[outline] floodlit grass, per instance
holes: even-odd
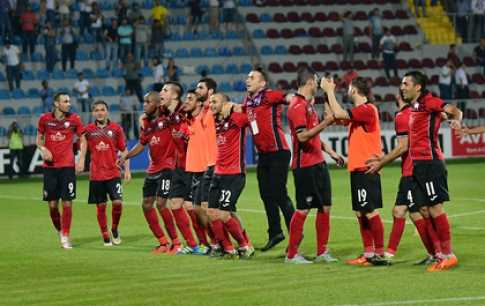
[[[72,251],[59,248],[59,240],[50,220],[47,204],[41,201],[42,191],[42,178],[33,178],[22,181],[0,181],[0,305],[355,305],[408,305],[483,305],[485,301],[485,262],[480,259],[485,254],[484,237],[485,194],[483,180],[484,160],[473,160],[448,165],[451,202],[444,204],[451,224],[453,248],[459,260],[459,265],[443,272],[427,272],[423,267],[413,267],[412,263],[423,259],[426,253],[419,238],[413,235],[414,227],[408,223],[396,256],[396,264],[391,267],[346,266],[346,260],[355,258],[363,249],[356,218],[351,209],[349,187],[349,174],[344,170],[331,168],[334,201],[332,211],[329,251],[341,261],[332,264],[290,265],[284,263],[285,241],[269,252],[263,253],[258,250],[267,242],[267,224],[254,173],[248,173],[246,188],[237,206],[252,242],[257,249],[255,256],[248,261],[215,261],[203,256],[185,255],[152,255],[148,254],[157,244],[147,225],[140,207],[143,175],[139,175],[128,185],[124,186],[124,205],[120,231],[123,242],[121,246],[104,247],[96,220],[95,207],[86,204],[88,189],[87,176],[78,177],[77,198],[74,203],[71,235]],[[400,175],[400,167],[388,167],[382,174],[384,207],[381,212],[385,225],[386,245],[392,223],[391,213]],[[306,222],[305,235],[300,251],[307,259],[314,259],[316,248],[313,212]],[[288,185],[290,196],[295,198],[291,173]]]

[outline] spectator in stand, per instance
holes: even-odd
[[[154,56],[157,56],[161,61],[164,57],[164,29],[161,22],[157,20],[155,20],[151,28],[152,35],[151,40],[151,44],[154,51]]]
[[[20,19],[21,15],[26,11],[26,6],[29,5],[29,0],[16,0],[16,2],[14,2],[14,17],[12,25],[13,31],[14,29],[14,34],[17,35],[22,36],[22,23],[21,25]]]
[[[46,21],[50,21],[51,27],[54,28],[55,28],[55,23],[56,5],[56,0],[46,0],[46,4],[45,2],[46,8]]]
[[[396,61],[396,57],[394,49],[396,46],[396,41],[395,37],[391,33],[390,28],[384,28],[384,35],[381,39],[380,43],[380,47],[382,51],[385,65],[385,72],[388,79],[390,79],[390,72],[389,74],[390,66],[392,65],[394,72],[395,77],[398,77],[397,66]]]
[[[416,16],[419,17],[421,16],[419,7],[422,7],[422,11],[423,17],[428,17],[426,10],[427,6],[426,4],[426,0],[414,0],[414,5]]]
[[[9,1],[5,0],[1,0],[0,3],[0,34],[4,42],[8,39],[13,39],[14,35],[12,29],[12,24],[10,16],[13,9],[10,4]]]
[[[130,24],[134,25],[139,19],[141,17],[143,17],[143,15],[141,11],[140,12],[138,3],[133,3],[133,7],[131,12],[129,13],[128,17]]]
[[[477,41],[481,38],[483,34],[485,6],[485,0],[471,0],[471,7],[469,35],[469,42]]]
[[[178,74],[178,67],[175,65],[174,60],[173,58],[170,58],[168,63],[166,71],[168,76],[169,81],[174,82],[179,82],[180,80]]]
[[[10,167],[8,175],[10,180],[13,179],[14,170],[14,166],[15,160],[17,160],[17,164],[19,168],[18,174],[20,178],[24,178],[24,174],[23,153],[23,130],[19,127],[18,123],[14,121],[9,128],[7,135],[10,153]]]
[[[54,29],[53,28],[50,20],[46,20],[42,33],[44,36],[45,58],[46,66],[46,70],[50,73],[52,73],[56,61],[55,57],[56,37],[56,30]]]
[[[218,0],[209,0],[208,5],[209,5],[208,9],[209,19],[209,34],[216,30],[219,30],[219,17],[220,19],[219,7],[220,5]]]
[[[72,26],[68,19],[64,19],[62,22],[62,26],[60,32],[62,39],[61,53],[62,69],[65,73],[66,71],[67,58],[69,57],[70,61],[70,69],[74,69],[75,65],[76,45],[74,41],[74,37],[75,31]]]
[[[456,69],[455,76],[455,81],[457,88],[457,98],[460,99],[468,99],[469,97],[468,77],[465,71],[466,67],[465,63],[463,61],[457,70]],[[466,101],[459,101],[461,102],[457,102],[457,107],[463,112],[464,112],[466,105]]]
[[[26,11],[22,14],[20,18],[20,22],[22,25],[22,52],[26,54],[29,46],[30,55],[31,57],[33,52],[35,52],[36,36],[36,30],[37,20],[36,16],[32,11],[30,4],[26,6]]]
[[[150,14],[149,23],[150,24],[154,24],[156,20],[160,21],[162,27],[167,27],[165,28],[170,29],[170,26],[167,14],[167,9],[161,4],[160,0],[155,0],[155,5],[152,9]]]
[[[139,103],[136,101],[135,96],[133,96],[130,88],[125,88],[125,95],[121,97],[120,102],[120,110],[123,112],[121,116],[122,124],[126,140],[130,140],[129,133],[131,128],[133,127],[134,137],[135,140],[139,139],[139,134],[134,121],[137,117],[135,113],[132,112],[136,111],[139,107]]]
[[[343,60],[345,61],[349,60],[353,64],[354,54],[354,30],[353,13],[347,10],[345,10],[341,15],[341,20],[343,24]]]
[[[39,10],[37,14],[38,16],[38,26],[39,32],[41,32],[46,20],[47,20],[47,15],[46,0],[41,0],[39,7]]]
[[[372,59],[379,59],[380,49],[380,41],[383,35],[382,16],[381,17],[379,8],[374,8],[373,15],[369,18],[370,26],[369,35],[372,41],[372,49],[371,53],[372,55]]]
[[[90,112],[89,97],[90,84],[89,84],[88,80],[84,79],[83,73],[81,72],[79,73],[78,74],[78,81],[75,82],[73,91],[78,94],[77,102],[79,107],[82,111],[83,113]]]
[[[106,27],[104,31],[105,47],[105,54],[106,66],[107,70],[111,70],[111,67],[116,67],[118,59],[118,42],[119,38],[118,33],[118,23],[116,19],[113,19],[111,25]]]
[[[12,92],[14,88],[13,83],[15,79],[15,88],[20,88],[21,84],[22,69],[26,68],[25,67],[18,49],[16,46],[11,45],[10,40],[4,41],[5,45],[0,58],[0,62],[7,58],[6,69],[8,84],[10,92]]]
[[[339,74],[334,74],[333,78],[334,84],[336,84],[334,93],[338,103],[341,105],[345,105],[343,103],[343,85],[344,85],[341,78],[337,75]],[[328,78],[330,78],[330,74],[329,73]]]
[[[132,92],[136,92],[137,98],[138,96],[139,103],[143,103],[143,94],[141,84],[140,63],[134,60],[133,55],[130,51],[127,55],[126,60],[121,63],[121,67],[124,73],[125,77],[126,84],[125,88],[129,88]]]
[[[92,4],[92,11],[90,15],[92,33],[93,35],[95,46],[95,50],[98,51],[99,49],[99,44],[101,41],[101,44],[106,51],[104,35],[103,34],[103,30],[104,16],[100,10],[98,5],[95,1]]]
[[[54,91],[53,89],[49,87],[47,80],[43,80],[41,84],[43,88],[40,90],[40,94],[44,111],[44,113],[52,112],[54,110],[53,107],[53,103],[52,99],[54,95]]]
[[[224,31],[229,30],[232,28],[232,24],[234,20],[235,10],[236,5],[234,1],[232,0],[223,0],[223,8],[222,12],[223,16],[223,29]]]
[[[164,69],[162,64],[158,57],[154,56],[153,61],[152,72],[154,76],[154,83],[153,90],[159,93],[162,89],[164,84]]]
[[[345,97],[344,101],[342,102],[349,103],[350,103],[350,99],[348,95],[348,91],[351,81],[358,76],[358,73],[354,70],[352,66],[350,66],[347,70],[347,72],[343,75],[341,81],[338,83],[334,83],[337,84],[336,87],[341,87],[343,90],[343,97]]]
[[[483,71],[484,76],[485,74],[485,38],[481,38],[480,41],[479,45],[476,46],[473,51],[472,56],[475,60],[478,66],[482,66],[484,70]]]
[[[461,61],[456,52],[457,51],[457,47],[456,44],[451,44],[449,47],[449,51],[447,55],[447,58],[451,60],[453,65],[453,68],[456,69],[460,66]]]
[[[439,80],[440,98],[446,102],[447,102],[447,100],[451,99],[452,93],[452,77],[455,72],[455,68],[454,67],[451,59],[447,59],[445,65],[441,68],[441,72],[439,76]]]
[[[118,7],[116,10],[116,15],[118,19],[118,24],[122,24],[122,20],[125,19],[129,20],[128,19],[128,11],[129,3],[123,0],[120,0],[119,3]],[[130,24],[129,21],[128,24]]]
[[[193,30],[195,36],[197,33],[198,24],[202,21],[201,20],[203,13],[200,4],[201,0],[192,0],[187,3],[187,6],[189,10],[189,17],[187,21],[187,31],[191,31],[193,26]]]
[[[80,28],[80,36],[83,37],[86,29],[87,33],[92,33],[90,16],[92,11],[92,4],[93,0],[80,0],[81,4],[80,5],[80,18],[79,22]]]
[[[128,23],[126,18],[123,18],[121,24],[118,29],[119,43],[120,55],[120,59],[123,63],[126,60],[127,54],[132,52],[132,39],[133,29]]]
[[[468,34],[468,27],[470,8],[470,0],[458,0],[456,1],[457,21],[456,19],[457,29],[459,34],[462,38],[464,42],[468,42],[469,37]],[[455,69],[457,66],[459,65],[455,65]]]
[[[141,57],[143,53],[144,66],[148,66],[148,50],[151,46],[150,37],[150,31],[148,25],[147,25],[143,16],[140,16],[138,20],[134,25],[135,50],[135,60],[141,63]]]
[[[69,0],[59,0],[57,1],[58,5],[59,19],[61,22],[61,26],[62,24],[62,20],[66,19],[71,20],[70,11],[71,1]]]

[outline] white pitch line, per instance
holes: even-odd
[[[356,304],[352,304],[336,305],[339,306],[372,306],[395,305],[408,305],[413,304],[434,303],[438,303],[456,301],[464,301],[481,300],[485,300],[485,296],[478,296],[476,297],[464,297],[446,298],[434,299],[418,300],[396,301],[390,301],[378,303]]]
[[[448,218],[457,217],[467,216],[474,215],[482,213],[485,213],[485,210],[480,210],[482,211],[478,211],[466,213],[450,215],[448,215]]]

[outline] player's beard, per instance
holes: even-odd
[[[205,94],[197,98],[197,101],[204,102],[208,99],[208,93]]]

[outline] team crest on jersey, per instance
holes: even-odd
[[[308,116],[312,116],[314,114],[314,110],[312,106],[308,104],[306,107],[307,114]]]
[[[112,137],[113,133],[114,132],[110,130],[109,129],[107,133],[109,137]]]
[[[313,198],[312,196],[307,196],[306,199],[307,204],[310,205],[312,204]]]
[[[108,150],[110,146],[102,141],[100,143],[95,146],[98,151],[103,151]]]
[[[413,111],[418,112],[426,112],[426,107],[425,103],[415,102],[413,106]]]
[[[152,146],[156,145],[160,142],[160,138],[155,136],[152,136],[151,140],[150,138],[150,146]]]
[[[64,122],[64,125],[67,129],[69,127],[70,123],[68,122]]]
[[[59,132],[55,133],[57,134],[52,134],[51,137],[52,140],[55,141],[63,141],[66,137],[67,136],[63,135]]]
[[[163,128],[163,122],[161,121],[160,120],[157,124],[159,128]]]
[[[222,135],[218,135],[216,139],[217,144],[220,145],[224,144],[226,142],[226,138],[223,136]]]

